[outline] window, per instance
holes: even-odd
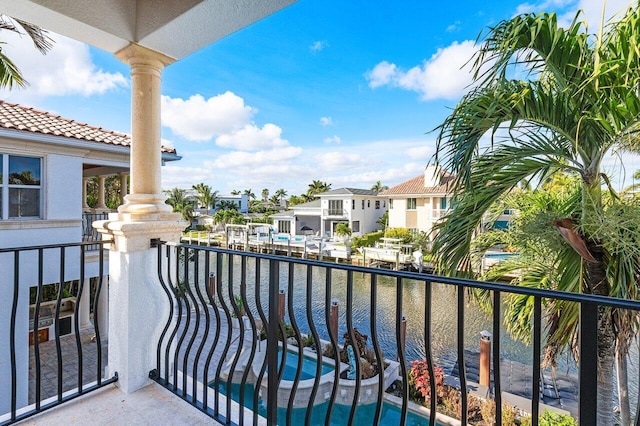
[[[0,155],[0,218],[4,219],[25,218],[41,218],[41,166],[42,160],[39,158],[9,155]]]
[[[386,208],[386,201],[383,201],[383,208]]]
[[[329,200],[329,208],[328,215],[331,216],[341,216],[344,214],[343,207],[343,201],[341,200]]]
[[[366,208],[365,207],[365,200],[362,200],[362,209]]]
[[[442,210],[446,210],[447,208],[447,199],[444,197],[442,197],[441,200],[441,208]]]
[[[353,221],[352,224],[352,232],[360,232],[360,222],[358,221]]]
[[[367,200],[367,208],[370,208],[370,200]]]
[[[407,201],[407,210],[415,210],[417,206],[416,198],[408,198]]]
[[[352,210],[355,210],[355,199],[352,199]]]
[[[291,222],[289,221],[278,221],[278,232],[281,233],[290,233],[291,231]]]
[[[375,209],[380,209],[380,202],[381,201],[377,200],[375,202]]]
[[[393,209],[393,199],[390,199],[389,202],[389,209]]]

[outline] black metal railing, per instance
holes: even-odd
[[[118,376],[106,377],[104,368],[107,364],[106,329],[103,333],[99,324],[105,324],[104,300],[106,295],[104,250],[99,250],[99,261],[86,261],[88,243],[73,243],[60,245],[0,249],[0,287],[4,292],[4,306],[0,311],[0,321],[3,325],[0,334],[0,359],[9,362],[0,362],[0,425],[12,424],[116,381]]]
[[[82,242],[97,242],[101,241],[101,235],[92,225],[93,221],[107,220],[109,213],[103,212],[105,213],[82,213]],[[87,250],[97,250],[102,246],[99,244],[94,244],[92,245],[88,245],[84,248]]]
[[[409,418],[415,424],[436,424],[436,397],[430,399],[426,415],[411,402],[410,360],[426,361],[429,394],[437,395],[436,365],[450,365],[446,379],[457,387],[460,422],[468,425],[470,400],[483,390],[474,377],[472,339],[480,330],[468,330],[480,316],[492,334],[491,382],[482,395],[495,403],[494,424],[503,425],[503,403],[514,398],[527,402],[532,425],[538,425],[541,408],[553,403],[545,392],[546,381],[541,359],[545,336],[544,302],[556,299],[576,306],[580,313],[578,356],[580,367],[567,360],[568,381],[574,380],[574,409],[570,408],[570,395],[560,402],[583,425],[596,425],[598,308],[640,311],[640,302],[406,272],[386,270],[189,245],[158,244],[158,274],[172,311],[159,340],[156,369],[149,373],[154,380],[223,424],[257,424],[265,419],[268,424],[405,424]],[[504,374],[504,365],[514,343],[504,330],[502,308],[508,295],[528,296],[532,307],[531,340],[523,345],[528,377],[519,391],[510,381],[513,373]],[[483,290],[493,305],[492,314],[483,316],[470,309],[469,290]],[[352,356],[344,341],[361,342],[350,347],[359,353]],[[360,348],[363,333],[369,333],[371,340],[364,339],[365,348]]]

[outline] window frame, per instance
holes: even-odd
[[[21,153],[14,153],[0,152],[0,163],[2,163],[2,180],[0,183],[0,221],[19,221],[40,220],[44,220],[44,191],[45,187],[44,183],[45,171],[44,169],[45,165],[44,156],[24,155]],[[38,185],[25,185],[11,184],[9,178],[9,162],[11,157],[21,157],[39,160],[39,171],[40,173]],[[10,216],[10,189],[34,189],[38,190],[38,216]]]
[[[417,198],[407,198],[407,210],[417,210]]]

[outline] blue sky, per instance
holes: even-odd
[[[273,192],[282,187],[291,194],[303,193],[313,178],[329,182],[333,188],[348,187],[369,188],[378,180],[389,187],[420,174],[433,154],[435,134],[429,132],[444,119],[471,81],[467,71],[459,69],[475,51],[474,41],[482,29],[521,12],[556,11],[566,23],[580,7],[593,32],[598,27],[602,8],[601,0],[550,0],[538,2],[476,0],[440,2],[414,1],[395,2],[301,0],[295,4],[172,65],[163,73],[163,140],[177,149],[184,159],[163,167],[163,188],[188,187],[201,181],[224,193],[251,188],[257,195],[264,187]],[[55,49],[43,58],[23,40],[2,35],[10,43],[4,50],[23,69],[31,85],[28,89],[0,93],[1,98],[57,113],[68,118],[128,133],[130,129],[130,100],[128,67],[107,53],[57,35]],[[608,0],[607,17],[627,5],[629,0]],[[640,164],[634,157],[626,161],[627,181]],[[613,158],[605,165],[611,173],[623,173],[619,160]]]

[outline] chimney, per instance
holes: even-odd
[[[440,167],[434,165],[430,165],[425,168],[424,175],[424,184],[425,188],[435,187],[440,185],[442,174]]]

